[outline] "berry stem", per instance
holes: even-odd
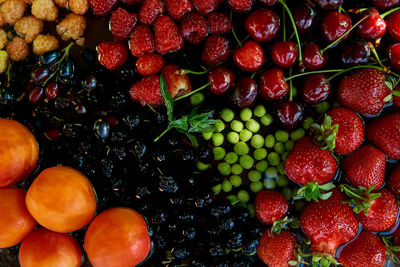
[[[242,47],[242,43],[241,42],[237,36],[235,30],[234,31],[234,26],[232,25],[231,31],[239,46]],[[230,15],[230,19],[233,23],[233,12],[231,9]]]
[[[283,9],[282,15],[283,25],[283,42],[287,41],[286,40],[286,12],[284,6],[282,7]]]
[[[400,10],[400,7],[395,8],[391,9],[384,13],[380,15],[382,19],[394,12],[398,10]]]
[[[173,128],[174,127],[169,127],[161,133],[158,137],[154,139],[154,142],[156,142],[164,136],[167,132]]]
[[[209,82],[204,85],[196,89],[191,92],[181,96],[174,99],[174,102],[178,101],[182,99],[192,95],[206,88],[212,84]]]
[[[339,186],[341,187],[340,188],[346,192],[347,193],[356,198],[366,202],[369,202],[369,199],[367,199],[357,194],[351,190],[344,184],[343,184]]]
[[[385,67],[382,63],[376,50],[374,46],[371,42],[368,42],[368,46],[369,44],[370,49],[372,52],[378,63],[382,68],[386,68]]]
[[[209,72],[209,69],[203,70],[205,71],[194,71],[186,69],[182,69],[177,71],[177,74],[181,75],[190,74],[197,75],[201,75],[205,74]]]
[[[358,65],[360,66],[356,66],[345,69],[329,77],[328,78],[329,82],[330,81],[340,75],[344,73],[355,69],[368,68],[373,68],[384,72],[387,71],[387,68],[377,67],[379,66],[367,65]],[[394,74],[395,76],[398,74],[391,73]]]
[[[56,64],[57,64],[57,68],[56,69],[47,79],[43,84],[43,88],[56,74],[58,74],[60,69],[61,65],[60,63],[64,61],[64,59],[68,57],[69,53],[69,52],[71,48],[74,44],[74,42],[71,42],[70,44],[60,51],[64,52],[62,57],[61,58]],[[57,81],[58,76],[56,78],[56,83]]]
[[[295,78],[297,78],[303,76],[314,74],[321,73],[340,72],[344,70],[342,69],[333,69],[331,70],[321,70],[306,72],[301,73],[293,75],[294,76],[290,76],[286,78],[285,77],[285,81],[289,81]]]
[[[292,102],[293,98],[293,90],[292,79],[290,79],[289,82],[289,89],[290,87],[289,92],[289,102]],[[291,77],[292,73],[292,66],[289,70],[289,74]]]

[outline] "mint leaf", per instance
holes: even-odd
[[[188,117],[186,116],[182,116],[182,118],[177,120],[174,120],[170,122],[169,127],[171,127],[187,132],[189,128],[188,123]]]
[[[214,111],[193,115],[191,114],[189,121],[190,129],[189,127],[189,132],[197,132],[204,133],[211,132],[216,129],[215,128],[215,123],[218,121],[210,119]]]
[[[160,77],[160,91],[167,109],[167,112],[169,120],[171,123],[174,119],[174,114],[173,116],[174,108],[174,102],[168,90],[168,87],[164,78],[161,74]]]

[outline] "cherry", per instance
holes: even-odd
[[[327,60],[327,55],[322,53],[322,51],[316,43],[311,43],[307,45],[306,45],[303,50],[303,61],[305,68],[312,70],[316,70],[321,68],[326,64]]]
[[[294,10],[292,15],[296,25],[297,31],[302,34],[304,34],[310,32],[314,24],[316,16],[316,12],[315,11],[309,4],[305,3],[298,5]]]
[[[46,86],[45,93],[47,97],[46,99],[48,100],[53,99],[57,97],[60,91],[59,85],[58,84],[54,82],[51,82]]]
[[[333,10],[338,9],[341,4],[342,4],[343,0],[314,0],[322,9],[329,10]]]
[[[268,6],[272,6],[276,4],[279,0],[259,0],[257,1],[263,4]]]
[[[98,83],[96,76],[92,75],[91,75],[82,80],[82,86],[88,91],[90,91],[96,88]]]
[[[219,66],[209,72],[208,76],[208,80],[211,85],[210,88],[210,92],[216,95],[224,95],[233,84],[235,79],[234,73],[229,69],[223,66]]]
[[[364,11],[361,13],[361,17],[367,16],[367,18],[360,23],[357,27],[356,29],[356,33],[361,37],[370,41],[375,40],[380,38],[385,34],[387,26],[386,22],[384,21],[377,10],[372,8]]]
[[[399,0],[373,0],[373,5],[379,9],[388,9],[393,7],[399,4]]]
[[[289,68],[293,66],[298,58],[299,52],[297,47],[295,43],[291,41],[287,41],[285,42],[275,42],[272,47],[271,50],[271,55],[272,59],[277,66],[283,68]]]
[[[257,85],[253,78],[243,77],[241,78],[240,78],[235,87],[235,89],[233,95],[233,100],[236,105],[242,108],[251,106],[254,104],[258,94],[257,87]]]
[[[259,80],[259,84],[260,90],[262,97],[266,100],[276,100],[280,99],[286,95],[289,91],[289,84],[285,81],[284,76],[283,70],[278,68],[272,68],[262,73]]]
[[[309,104],[317,104],[327,99],[329,95],[331,92],[331,85],[329,81],[325,75],[317,73],[318,74],[312,74],[307,76],[303,86],[303,89],[301,93],[304,101]]]
[[[266,42],[272,40],[277,34],[279,30],[280,24],[279,16],[272,11],[267,9],[258,9],[252,13],[246,18],[245,23],[245,28],[250,35],[255,41],[260,42]]]
[[[321,26],[322,34],[324,38],[327,42],[331,43],[335,41],[340,37],[347,31],[352,27],[352,25],[350,17],[346,15],[335,11],[331,11],[324,16],[321,22]],[[345,37],[340,40],[340,42],[341,42],[348,37],[348,33]]]
[[[391,68],[397,71],[400,71],[400,43],[390,45],[387,49],[387,53],[388,55]]]
[[[246,71],[253,72],[258,70],[264,65],[265,59],[264,53],[263,50],[259,44],[253,41],[247,41],[243,46],[235,50],[234,54],[233,52],[233,57],[234,61],[238,67]]]
[[[301,104],[292,102],[285,102],[281,104],[280,104],[277,110],[277,114],[280,121],[283,125],[291,129],[295,128],[296,126],[301,120],[303,116],[304,110]]]
[[[389,15],[388,22],[388,31],[391,37],[397,41],[398,42],[400,42],[400,11],[396,11]]]
[[[400,98],[399,96],[395,96],[393,93],[393,102],[394,106],[398,109],[400,109]],[[399,85],[395,87],[393,91],[397,91],[397,93],[400,93],[400,85]]]
[[[35,104],[42,100],[44,91],[43,90],[41,87],[35,87],[30,93],[28,97],[29,101],[34,104]]]
[[[46,81],[49,76],[50,76],[50,72],[48,68],[40,67],[36,69],[31,73],[31,78],[32,82],[37,83],[35,84],[40,84]]]
[[[358,40],[353,40],[349,43],[344,46],[342,50],[341,58],[343,63],[347,65],[351,65],[354,66],[356,65],[368,63],[371,52],[368,42],[362,39],[356,39]]]

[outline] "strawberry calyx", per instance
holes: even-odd
[[[315,138],[315,142],[320,145],[325,146],[321,149],[325,150],[329,150],[332,153],[336,145],[336,136],[340,125],[336,124],[332,125],[332,120],[330,116],[326,114],[325,115],[324,120],[322,124],[317,124],[315,123],[311,125],[312,129],[312,132]]]
[[[327,192],[336,187],[333,183],[328,183],[321,185],[319,185],[313,182],[311,182],[306,185],[298,189],[296,196],[294,198],[295,200],[304,198],[305,200],[309,201],[313,200],[317,202],[320,200],[318,199],[324,200],[328,199],[332,194],[332,192]]]
[[[317,253],[312,255],[312,267],[319,267],[317,266],[324,267],[328,267],[332,264],[334,264],[336,266],[340,265],[340,263],[336,260],[334,256]]]
[[[292,222],[293,222],[293,218],[287,216],[282,219],[274,222],[271,228],[271,233],[274,234],[274,233],[279,235],[283,229],[289,230],[289,228],[288,224]]]
[[[387,253],[390,257],[393,262],[397,264],[400,263],[400,260],[396,253],[396,252],[400,252],[400,246],[396,246],[392,245],[392,236],[380,236],[380,237],[386,248]]]
[[[351,199],[347,201],[343,201],[343,203],[349,204],[353,207],[353,211],[357,214],[359,214],[362,210],[366,214],[368,214],[371,204],[374,200],[380,197],[382,195],[379,193],[373,193],[371,192],[375,189],[375,185],[370,186],[367,190],[365,187],[360,186],[356,188],[349,185],[343,184],[340,187],[341,191],[345,193],[345,194]]]

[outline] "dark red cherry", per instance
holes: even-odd
[[[376,9],[369,9],[362,12],[360,18],[364,18],[366,16],[368,17],[360,23],[356,28],[356,33],[361,37],[368,40],[372,41],[380,38],[385,34],[387,26],[386,22],[382,19],[379,13]]]
[[[252,13],[246,18],[245,23],[245,28],[250,35],[255,41],[260,42],[266,42],[272,40],[277,34],[279,30],[280,23],[279,16],[271,10],[267,9],[258,9]]]
[[[309,4],[305,3],[298,5],[294,10],[292,15],[298,32],[302,34],[304,34],[310,32],[314,24],[316,16],[316,12],[315,11]]]
[[[36,87],[30,92],[28,98],[31,103],[35,104],[41,101],[43,97],[44,93],[44,90],[40,87]]]
[[[57,97],[60,91],[59,85],[58,84],[54,82],[50,82],[46,87],[45,92],[46,95],[48,100],[53,99]]]
[[[399,4],[399,0],[373,0],[373,5],[379,9],[388,9],[397,6]]]
[[[236,65],[243,70],[247,71],[252,72],[259,70],[264,64],[265,60],[265,58],[263,50],[259,44],[253,41],[246,41],[243,46],[235,50],[233,54],[233,58]]]
[[[61,135],[60,131],[56,128],[53,128],[49,130],[46,133],[47,137],[52,141],[56,141]]]
[[[234,73],[229,69],[223,66],[219,66],[209,72],[208,77],[208,81],[211,83],[210,88],[210,92],[216,95],[222,95],[226,93],[230,88],[233,84],[235,79]]]
[[[263,4],[268,6],[272,6],[276,4],[279,0],[259,0],[257,1]]]
[[[289,84],[285,81],[284,76],[283,70],[278,68],[272,68],[262,73],[259,80],[259,89],[262,97],[266,100],[276,100],[280,99],[286,95],[289,91]]]
[[[271,55],[272,59],[277,66],[283,68],[288,68],[292,67],[295,63],[297,61],[299,52],[297,47],[295,43],[291,41],[288,41],[284,42],[275,42],[272,46],[271,51]]]
[[[304,110],[301,104],[292,102],[286,102],[280,104],[277,110],[277,114],[280,121],[283,125],[291,129],[295,128],[296,126],[301,120],[303,116]]]
[[[327,99],[329,95],[331,92],[331,85],[329,81],[325,75],[321,74],[312,74],[307,76],[303,86],[303,89],[301,93],[304,101],[305,102],[309,104],[317,104]]]
[[[36,69],[31,73],[31,81],[37,84],[41,84],[46,81],[49,76],[50,76],[50,72],[48,68],[40,67]]]
[[[315,43],[311,43],[311,44],[306,45],[303,50],[303,59],[304,67],[310,70],[316,70],[321,68],[326,64],[327,60],[327,54],[325,53],[323,54],[319,46]]]
[[[388,22],[388,31],[391,37],[397,41],[398,42],[400,42],[400,11],[396,11],[389,15]]]
[[[367,41],[366,41],[362,39],[355,39],[357,40],[353,40],[344,46],[342,50],[341,57],[343,63],[347,65],[351,65],[353,66],[361,64],[365,64],[368,63],[370,57],[371,51]]]
[[[390,45],[387,49],[387,53],[388,55],[391,68],[396,71],[400,71],[400,43]]]
[[[346,15],[335,11],[331,11],[324,16],[321,22],[321,26],[322,34],[324,38],[327,42],[331,43],[335,41],[340,37],[347,31],[352,27],[352,25],[350,17]],[[348,33],[345,37],[340,40],[340,42],[341,42],[348,37]]]
[[[322,9],[329,10],[334,10],[338,9],[340,5],[341,5],[343,1],[341,0],[314,0]]]
[[[235,88],[233,95],[233,100],[235,104],[239,107],[243,108],[244,107],[248,107],[252,106],[255,102],[258,94],[257,85],[253,78],[244,77],[240,78],[238,82],[236,83]]]

